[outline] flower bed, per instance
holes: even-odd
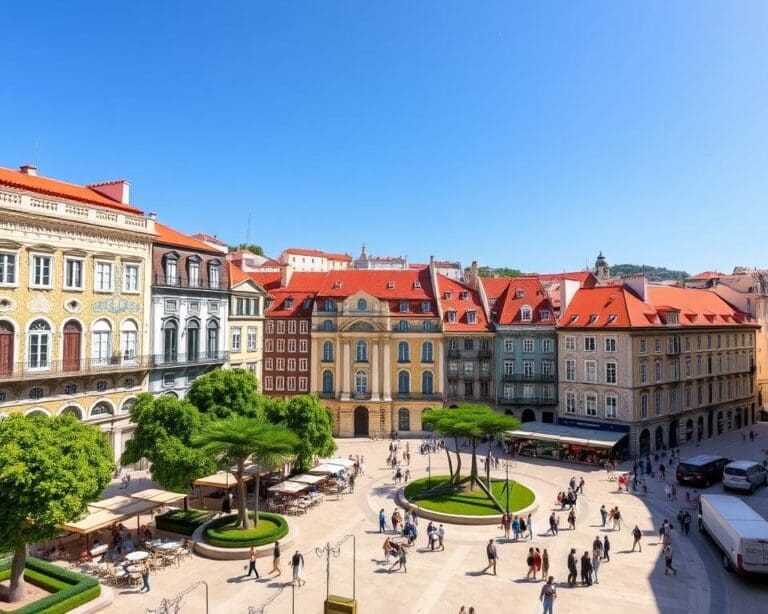
[[[63,614],[99,596],[101,592],[100,586],[96,579],[69,570],[32,557],[27,557],[24,576],[25,580],[53,594],[17,609],[8,611],[14,614]],[[10,559],[0,560],[0,581],[10,578]]]
[[[192,535],[197,527],[203,524],[213,517],[213,512],[195,509],[190,509],[186,511],[179,509],[174,509],[155,517],[155,521],[156,527],[160,530],[190,536]]]
[[[216,546],[224,548],[241,548],[253,546],[259,546],[281,540],[288,532],[288,523],[281,515],[260,512],[258,526],[247,530],[234,528],[238,518],[236,514],[221,517],[210,522],[205,529],[205,537],[206,541]],[[248,515],[253,519],[253,513]]]

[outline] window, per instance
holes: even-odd
[[[654,349],[655,353],[660,353],[662,344],[660,338],[656,338],[654,341]]]
[[[430,320],[424,320],[423,323],[423,329],[426,333],[427,332],[434,330],[434,325],[432,321]]]
[[[540,313],[540,319],[543,320],[549,320],[551,317],[551,311],[549,310],[541,310]]]
[[[611,353],[616,351],[616,338],[612,337],[607,337],[609,338],[605,338],[604,342],[605,348],[605,352],[611,352]]]
[[[212,319],[207,325],[207,344],[206,348],[207,352],[207,357],[210,359],[214,359],[218,357],[218,342],[219,330],[218,323]]]
[[[476,315],[476,311],[472,310],[468,310],[467,313],[467,323],[470,324],[474,324],[477,322]]]
[[[692,407],[692,387],[689,385],[685,387],[685,407],[688,409]]]
[[[265,391],[269,391],[273,390],[273,378],[272,376],[268,376],[264,378],[264,387]]]
[[[662,379],[662,364],[660,360],[656,360],[654,363],[654,381],[659,383]]]
[[[368,379],[366,371],[357,371],[355,374],[355,390],[356,394],[362,395],[367,393],[367,383]]]
[[[287,344],[287,351],[293,353],[297,352],[296,351],[296,340],[294,339],[288,339]]]
[[[526,305],[520,308],[520,319],[523,321],[532,321],[532,310],[530,306]]]
[[[684,347],[686,352],[689,352],[691,349],[691,343],[690,336],[685,336],[684,341]]]
[[[165,301],[165,313],[178,313],[178,301],[175,299],[169,299]]]
[[[405,320],[401,320],[396,324],[396,329],[401,332],[408,332],[409,326],[407,321]]]
[[[597,365],[596,361],[592,360],[586,360],[584,364],[585,364],[585,381],[588,383],[597,383]]]
[[[325,394],[333,394],[334,391],[333,374],[331,371],[327,370],[323,372],[322,379],[322,392]]]
[[[426,363],[430,363],[434,361],[433,354],[433,343],[429,341],[422,342],[421,362]]]
[[[367,303],[366,300],[362,298],[358,300],[357,305],[357,310],[360,311],[366,311],[367,307]]]
[[[464,383],[464,396],[467,397],[473,397],[474,395],[474,386],[473,382],[469,381],[468,381]]]
[[[273,352],[274,350],[274,340],[272,339],[266,339],[265,342],[265,352]]]
[[[308,369],[308,359],[304,358],[300,358],[302,359],[299,359],[299,371],[307,371]]]
[[[366,341],[362,340],[358,340],[356,344],[356,362],[368,362],[368,345]]]
[[[546,376],[554,376],[554,362],[549,360],[543,360],[542,363],[542,374]]]
[[[135,362],[137,356],[138,336],[138,325],[132,320],[127,320],[121,324],[120,337],[120,354],[123,364],[128,363]]]
[[[605,362],[605,380],[606,384],[617,384],[617,363],[612,361]]]
[[[410,394],[410,374],[406,371],[400,371],[398,374],[398,394]]]
[[[265,364],[264,366],[265,370],[270,371],[274,370],[274,362],[273,358],[266,358],[265,360]]]
[[[450,309],[446,311],[446,316],[448,324],[449,323],[455,323],[456,321],[456,311],[452,309]]]
[[[618,400],[616,396],[612,395],[606,395],[605,400],[605,415],[606,419],[617,419],[617,404]]]
[[[568,351],[575,351],[576,349],[576,338],[573,336],[566,336],[564,346],[565,344],[565,350]]]
[[[239,352],[241,348],[241,338],[242,330],[239,326],[232,329],[232,341],[231,348],[233,352]]]
[[[644,337],[639,339],[639,352],[642,353],[646,353],[647,351],[647,341]]]
[[[37,320],[29,327],[28,338],[28,365],[30,369],[46,369],[50,367],[51,329],[46,320]]]
[[[283,376],[279,376],[275,378],[275,386],[276,390],[281,391],[285,390],[285,379]]]
[[[296,334],[296,322],[295,320],[292,320],[288,321],[288,326],[287,330],[288,334]]]
[[[209,301],[208,304],[208,308],[209,314],[218,314],[219,312],[219,302],[217,301]]]
[[[103,415],[113,415],[114,411],[111,405],[107,402],[101,401],[94,406],[91,410],[90,415],[92,417]]]
[[[566,381],[576,381],[576,360],[572,359],[567,359],[565,362],[566,369],[565,370],[565,377]]]
[[[535,399],[535,385],[531,384],[523,384],[523,399]]]
[[[0,286],[16,286],[17,257],[16,253],[8,252],[0,252]]]
[[[566,397],[565,412],[571,414],[575,414],[577,410],[577,397],[575,392],[571,391],[566,391]]]
[[[113,264],[110,262],[104,262],[96,261],[95,265],[94,286],[95,291],[100,292],[112,291],[113,287]]]
[[[327,339],[323,344],[322,349],[322,362],[332,362],[334,358],[333,357],[334,354],[333,349],[333,343]]]
[[[406,408],[400,408],[398,411],[398,430],[403,431],[410,431],[410,411]]]
[[[691,378],[691,357],[686,355],[685,360],[685,377],[687,378]]]
[[[678,408],[678,393],[677,389],[673,388],[669,390],[669,409],[670,413],[676,412]]]
[[[532,360],[523,360],[523,376],[527,379],[531,379],[534,377],[535,367],[535,362]]]
[[[504,360],[503,365],[503,374],[506,376],[513,375],[514,371],[514,361],[512,360]]]
[[[301,320],[299,323],[299,330],[300,334],[307,334],[309,331],[309,322],[306,320]]]
[[[294,358],[290,358],[288,359],[287,360],[287,370],[293,372],[297,371],[296,370],[296,359]]]
[[[67,383],[64,387],[64,393],[68,395],[73,395],[77,393],[77,385],[73,383]]]
[[[584,338],[584,351],[595,351],[596,347],[596,340],[594,336],[589,336]]]
[[[195,288],[200,286],[200,264],[198,260],[194,260],[190,259],[188,262],[188,279],[189,287]]]
[[[542,338],[542,352],[545,353],[552,353],[554,350],[554,345],[553,340],[548,338],[544,338],[543,340]]]
[[[208,264],[208,269],[209,287],[213,289],[219,288],[220,282],[220,268],[218,263],[212,263],[214,262]]]
[[[47,288],[51,287],[52,282],[51,277],[51,272],[53,257],[46,255],[33,255],[32,258],[31,277],[30,282],[31,286]]]
[[[655,414],[658,416],[662,414],[663,410],[663,394],[662,390],[656,390],[654,394],[655,398]]]
[[[285,351],[285,339],[276,339],[276,351],[281,353]]]
[[[65,266],[65,274],[64,285],[65,289],[74,290],[80,290],[84,289],[84,278],[83,274],[84,270],[84,262],[82,259],[70,258],[65,258],[64,264]]]
[[[428,371],[422,372],[421,389],[422,394],[427,395],[433,394],[433,386],[434,382],[432,373]]]
[[[177,358],[178,324],[172,320],[167,320],[163,326],[164,336],[163,358],[165,362],[175,362]]]
[[[504,341],[504,349],[505,353],[510,353],[514,352],[514,340],[511,338],[505,338]]]
[[[421,303],[421,307],[422,313],[429,313],[431,308],[431,304],[430,301],[424,301]]]
[[[330,320],[325,320],[321,325],[321,330],[329,332],[334,330],[334,326],[332,321]]]
[[[409,305],[408,301],[400,301],[399,306],[399,311],[402,313],[407,313],[409,310]]]
[[[527,338],[523,340],[523,352],[526,353],[530,353],[534,352],[534,339],[528,338]]]
[[[285,334],[285,321],[281,320],[277,322],[277,333],[280,334]]]
[[[175,375],[172,373],[167,373],[163,374],[163,386],[166,387],[171,387],[175,385]]]
[[[585,415],[592,417],[597,417],[597,399],[596,395],[589,393],[585,394]]]
[[[464,361],[463,363],[463,367],[465,376],[470,377],[472,377],[474,373],[474,363],[471,361]]]
[[[105,392],[107,389],[107,383],[105,380],[101,380],[96,383],[96,390],[99,392]]]
[[[641,420],[648,420],[648,393],[642,393],[640,397],[640,411],[641,417],[640,415]]]
[[[307,353],[308,351],[308,340],[306,339],[300,339],[299,342],[299,352],[303,353]]]
[[[284,371],[285,369],[285,359],[283,358],[277,358],[276,361],[276,371]]]
[[[258,339],[257,330],[255,327],[249,327],[247,330],[247,343],[248,351],[255,351],[257,348],[257,343]]]
[[[645,385],[648,381],[648,365],[646,361],[642,361],[640,364],[640,383]]]
[[[96,322],[93,326],[92,331],[91,359],[94,366],[102,366],[109,365],[111,361],[111,326],[107,320],[101,319]]]
[[[474,348],[474,340],[470,338],[465,338],[464,341],[464,350],[467,351],[472,351]]]

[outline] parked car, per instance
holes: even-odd
[[[732,461],[727,458],[719,456],[705,454],[701,454],[691,458],[683,460],[678,464],[676,471],[676,477],[678,482],[682,485],[693,485],[705,488],[722,480],[724,467]]]
[[[765,466],[758,462],[746,460],[738,460],[730,463],[723,469],[723,485],[725,489],[730,489],[748,491],[753,493],[758,487],[768,485],[768,471]]]
[[[735,571],[740,574],[768,574],[768,522],[759,514],[738,497],[726,495],[711,495],[705,494],[700,497],[698,520],[699,529],[703,534],[708,535],[721,551],[723,564],[726,569]]]

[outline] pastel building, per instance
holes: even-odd
[[[266,300],[266,290],[234,263],[228,261],[229,301],[228,321],[229,335],[229,367],[247,369],[262,382],[263,375],[264,311]]]

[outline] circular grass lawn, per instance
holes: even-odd
[[[502,514],[481,488],[476,487],[474,491],[453,491],[443,492],[425,497],[419,496],[427,489],[428,478],[422,478],[411,482],[404,489],[405,497],[412,503],[429,510],[449,514],[479,516]],[[535,496],[530,489],[517,482],[510,480],[509,485],[510,489],[509,500],[510,512],[516,512],[529,506],[534,502]],[[504,489],[507,480],[491,479],[491,491],[502,506],[506,506],[506,493]],[[436,476],[431,479],[432,488],[448,482],[450,476]],[[467,488],[469,481],[466,477],[461,483]]]
[[[225,548],[243,548],[253,546],[260,546],[274,542],[285,537],[288,532],[288,523],[281,515],[259,512],[259,524],[247,530],[234,527],[237,523],[237,514],[225,516],[210,522],[205,529],[205,539],[212,545]],[[248,514],[253,521],[253,513]]]

